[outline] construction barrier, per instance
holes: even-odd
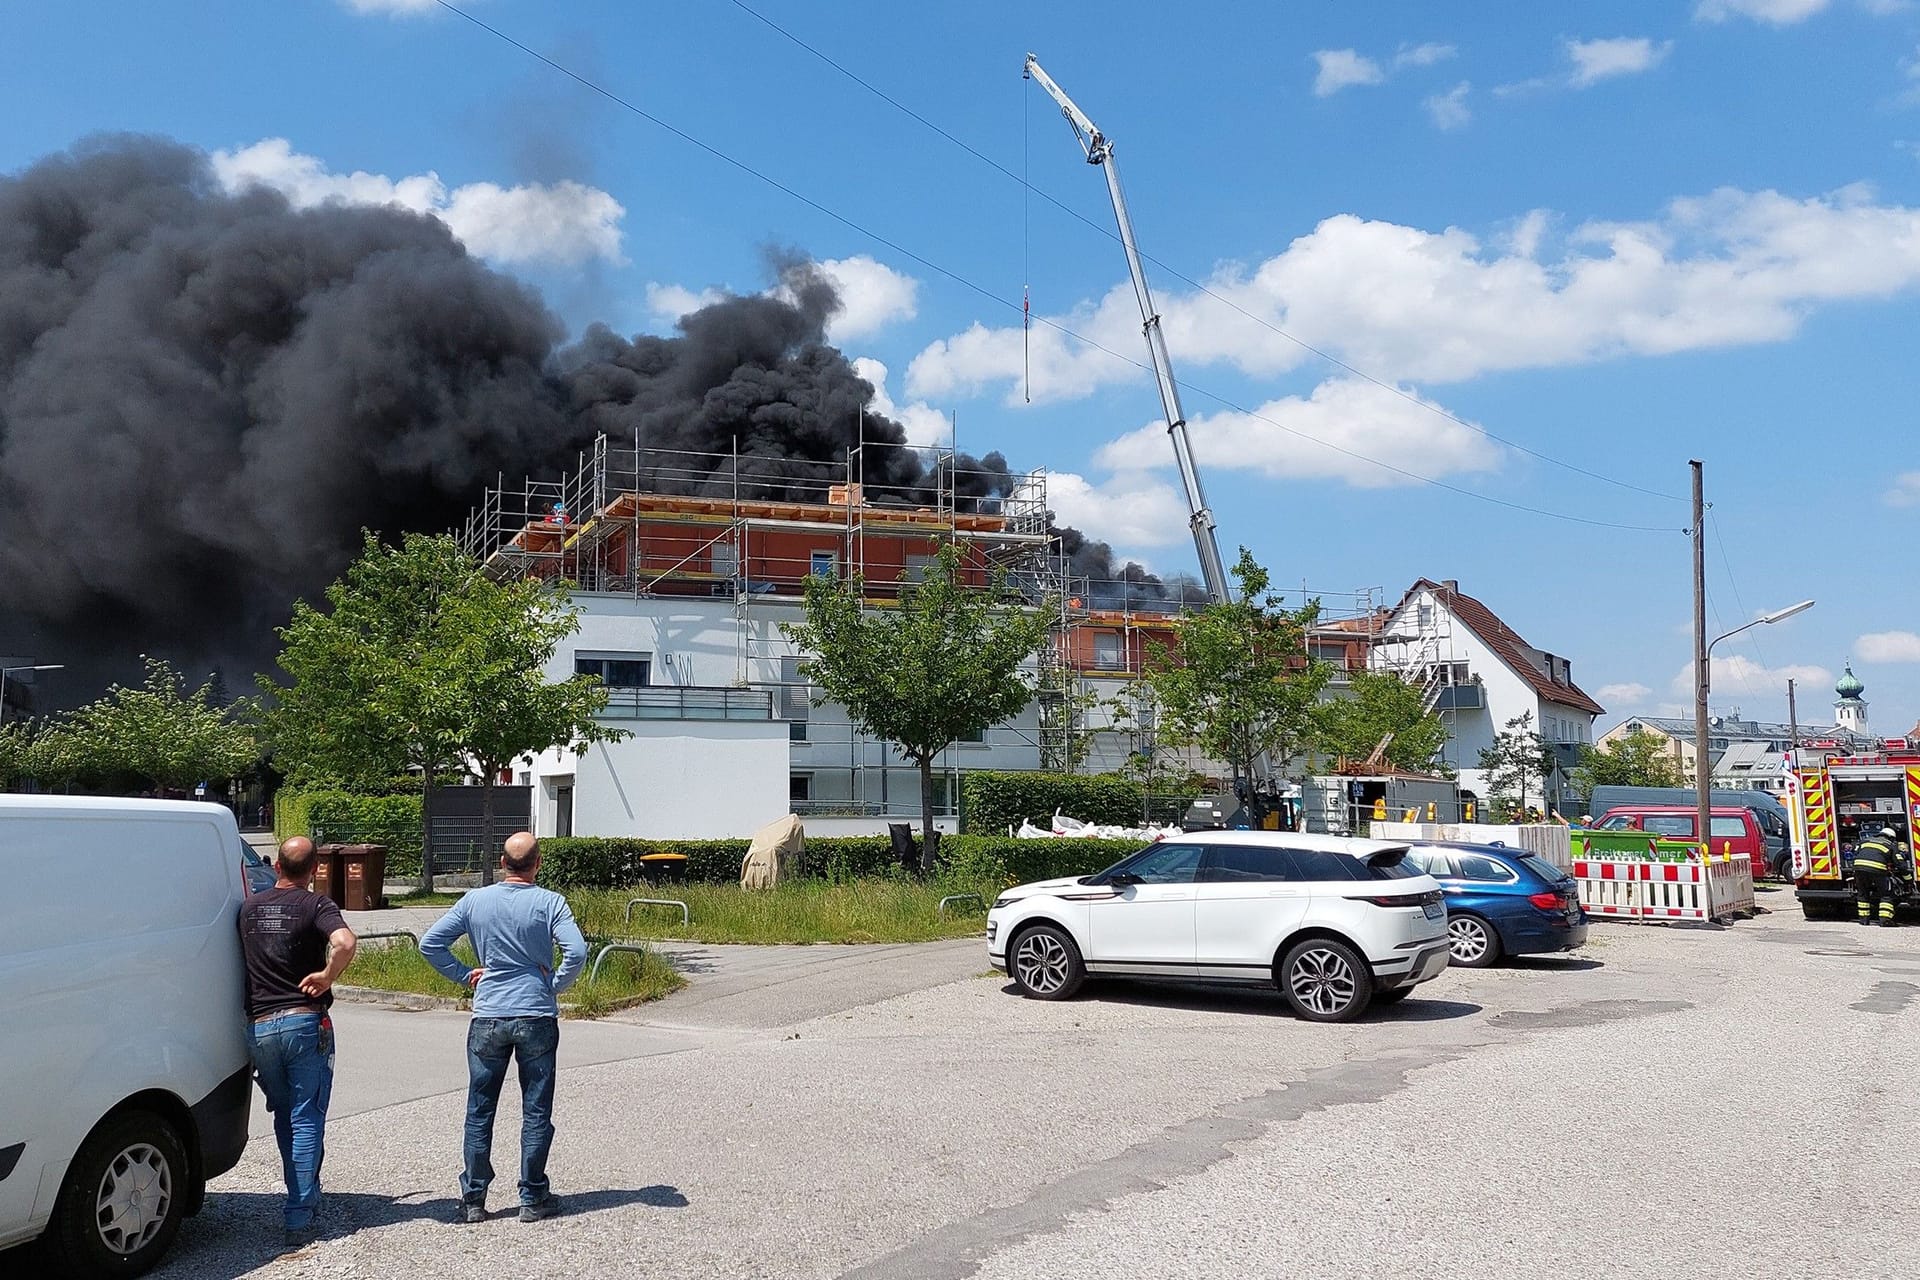
[[[1574,857],[1572,871],[1577,880],[1582,907],[1591,917],[1639,922],[1690,920],[1707,922],[1755,912],[1756,907],[1749,857],[1743,853],[1702,862],[1696,856],[1680,861],[1614,856]]]

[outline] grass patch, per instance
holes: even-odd
[[[644,954],[616,953],[605,962],[594,982],[582,978],[562,996],[563,1016],[594,1017],[628,1005],[658,999],[684,987],[685,980],[664,957],[650,951]],[[469,993],[434,970],[414,947],[403,941],[378,940],[360,947],[342,980],[345,985],[458,999],[465,1005]],[[477,963],[470,945],[463,939],[452,948],[456,957],[471,968]],[[590,939],[589,967],[605,939]]]
[[[416,889],[400,895],[388,895],[388,904],[392,907],[449,907],[455,904],[462,895],[458,893],[438,892],[424,892]]]
[[[573,891],[567,895],[580,926],[590,935],[647,937],[717,944],[910,943],[977,936],[984,928],[985,908],[996,888],[885,878],[864,878],[840,883],[806,879],[763,891],[746,891],[735,885],[693,885],[606,891]],[[623,921],[627,901],[640,896],[682,899],[690,906],[691,925],[684,925],[676,908],[636,906],[631,926]],[[944,918],[937,912],[940,898],[960,892],[981,892],[984,901],[954,903]]]

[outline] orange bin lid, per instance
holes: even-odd
[[[665,852],[657,852],[639,856],[638,861],[645,862],[686,861],[689,856],[681,853]]]

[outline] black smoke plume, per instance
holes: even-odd
[[[734,296],[684,318],[677,336],[623,338],[598,325],[566,347],[561,324],[532,289],[477,262],[439,221],[391,207],[294,208],[273,191],[224,192],[201,153],[164,139],[97,138],[0,180],[0,661],[64,661],[83,677],[61,683],[90,696],[101,677],[124,675],[142,650],[243,672],[267,666],[292,599],[317,595],[355,553],[359,531],[441,530],[456,525],[496,474],[556,477],[596,433],[715,456],[740,451],[743,490],[778,497],[794,479],[838,479],[873,390],[823,334],[839,303],[831,284],[801,260],[777,263],[788,299]],[[865,413],[866,479],[878,497],[919,501],[933,482],[893,421]],[[960,491],[985,506],[1006,493],[1006,460],[958,458]],[[680,477],[681,486],[731,489],[735,479],[719,456],[708,474]],[[1073,534],[1082,560],[1107,553]]]

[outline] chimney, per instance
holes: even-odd
[[[1452,579],[1442,580],[1441,586],[1449,595],[1458,595],[1459,589],[1457,580]]]

